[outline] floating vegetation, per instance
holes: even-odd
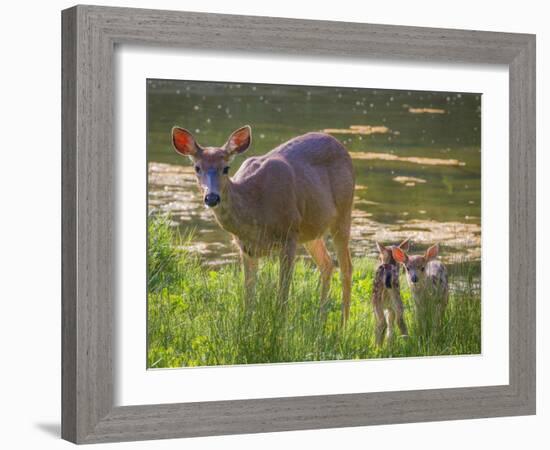
[[[390,132],[389,128],[385,126],[356,125],[350,125],[349,129],[343,129],[329,128],[322,130],[324,133],[335,134],[346,134],[363,135],[382,134],[386,134]]]
[[[398,176],[393,178],[393,180],[406,186],[411,187],[415,186],[417,183],[420,184],[428,182],[424,179],[415,177],[403,176]]]
[[[366,160],[381,160],[388,161],[405,162],[423,165],[442,166],[465,166],[467,163],[454,159],[447,159],[423,157],[403,157],[388,153],[362,152],[350,152],[351,159]]]
[[[380,203],[378,202],[373,201],[365,199],[360,198],[356,196],[354,199],[354,204],[357,205],[359,204],[364,205],[380,205]]]
[[[465,260],[479,260],[481,256],[481,226],[473,223],[447,222],[440,222],[433,220],[405,219],[393,224],[382,224],[371,219],[361,211],[355,209],[352,214],[352,253],[357,256],[374,255],[376,250],[368,244],[372,242],[378,242],[393,243],[400,242],[406,238],[410,238],[416,248],[425,247],[436,242],[441,243],[446,251],[440,256],[444,262],[452,262],[458,258]],[[363,252],[357,250],[363,247]]]
[[[444,114],[447,112],[443,109],[435,108],[417,108],[409,107],[408,111],[409,113],[418,114]]]
[[[194,185],[195,181],[194,172],[191,166],[176,165],[163,163],[150,162],[148,166],[148,182],[150,186],[181,186]]]

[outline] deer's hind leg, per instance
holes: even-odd
[[[395,313],[395,320],[402,336],[408,336],[408,331],[407,326],[404,319],[404,306],[398,288],[394,288],[392,291],[392,306]]]
[[[320,272],[321,284],[320,305],[320,309],[322,312],[326,304],[329,291],[332,273],[334,269],[334,265],[329,254],[324,241],[322,237],[321,238],[305,243],[304,246],[315,262]]]
[[[393,343],[394,331],[393,329],[395,320],[395,312],[390,308],[384,310],[384,313],[386,325],[386,339],[388,344],[390,345]]]
[[[349,247],[351,219],[351,211],[332,231],[332,235],[340,269],[342,288],[342,325],[345,325],[349,318],[350,311],[351,293],[352,269],[351,255]]]

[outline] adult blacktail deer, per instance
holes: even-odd
[[[342,319],[344,324],[349,316],[352,268],[349,246],[351,219],[355,182],[351,158],[344,146],[332,136],[321,133],[309,133],[293,138],[262,156],[247,158],[232,178],[228,176],[230,160],[248,149],[251,143],[251,127],[245,126],[233,132],[223,147],[204,147],[198,144],[190,132],[177,126],[172,129],[172,142],[177,152],[190,158],[193,163],[199,185],[203,192],[205,205],[212,208],[219,226],[233,235],[240,250],[244,274],[247,305],[254,294],[258,258],[277,252],[280,260],[279,297],[282,306],[287,303],[297,245],[303,244],[321,271],[321,307],[325,304],[329,292],[331,276],[334,266],[325,245],[324,235],[330,232],[337,255],[342,281]]]

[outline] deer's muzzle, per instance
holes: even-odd
[[[221,199],[219,194],[220,186],[220,179],[219,174],[217,170],[212,168],[207,171],[206,176],[206,194],[204,198],[205,204],[209,207],[214,207],[219,204]]]

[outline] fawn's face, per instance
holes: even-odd
[[[395,260],[403,265],[405,269],[408,283],[413,288],[417,286],[422,285],[425,279],[425,274],[426,264],[431,260],[436,258],[438,253],[438,244],[429,247],[424,255],[418,255],[410,256],[403,250],[397,247],[392,248],[392,254]]]
[[[408,281],[411,284],[421,283],[424,278],[426,261],[423,256],[410,256],[407,260],[403,265],[404,265]]]
[[[204,202],[207,207],[216,207],[222,200],[222,196],[229,179],[229,165],[234,156],[244,152],[249,148],[251,140],[251,130],[249,126],[244,126],[233,133],[223,147],[201,147],[196,141],[190,132],[182,128],[176,127],[172,128],[172,142],[175,149],[179,154],[189,157],[193,163],[198,183],[204,195]]]

